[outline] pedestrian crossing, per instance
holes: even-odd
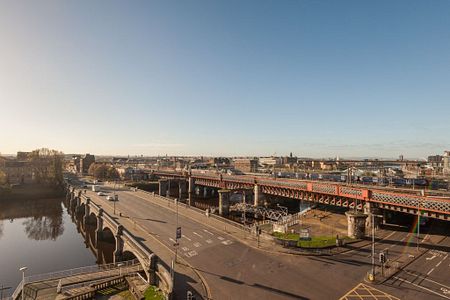
[[[193,231],[187,234],[182,234],[181,239],[177,240],[180,245],[179,251],[181,255],[183,255],[187,258],[191,258],[196,256],[200,253],[197,252],[204,249],[208,246],[221,245],[229,246],[235,242],[233,240],[227,239],[210,231],[206,229],[201,230]],[[175,245],[176,241],[170,237],[168,239],[170,245]]]

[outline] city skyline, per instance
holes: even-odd
[[[349,157],[424,158],[450,149],[448,113],[450,88],[446,80],[450,77],[449,1],[436,1],[431,5],[416,1],[364,3],[357,1],[289,2],[251,1],[243,3],[236,1],[219,2],[195,1],[189,4],[158,1],[129,4],[117,1],[101,2],[29,2],[5,1],[0,4],[0,34],[3,46],[0,62],[0,105],[1,109],[0,154],[48,147],[68,153],[90,153],[110,155],[268,156],[293,154],[308,157]]]

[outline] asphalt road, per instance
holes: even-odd
[[[177,224],[182,228],[183,237],[179,241],[178,253],[199,271],[207,281],[214,299],[338,299],[349,291],[361,286],[368,287],[364,282],[364,277],[371,267],[371,246],[331,257],[327,256],[313,257],[266,253],[244,244],[224,232],[220,228],[214,229],[197,220],[179,214],[178,218],[172,210],[166,208],[161,200],[140,192],[118,191],[119,199],[115,208],[150,233],[168,248],[174,249],[175,235]],[[449,288],[450,275],[449,238],[412,263],[395,277],[375,288],[401,299],[450,299]],[[376,251],[388,250],[389,259],[396,260],[415,254],[415,244],[408,242],[414,239],[408,231],[391,231],[386,233],[386,238],[376,243]],[[93,201],[103,206],[108,212],[112,213],[113,203],[94,193],[88,192]],[[426,234],[422,234],[420,239],[427,239]],[[110,190],[103,186],[102,190]]]
[[[202,273],[209,285],[214,299],[337,299],[346,291],[362,280],[368,269],[369,258],[364,257],[359,258],[345,257],[338,259],[333,259],[326,257],[312,257],[277,255],[270,254],[250,247],[229,236],[220,230],[216,230],[179,214],[178,219],[178,225],[182,227],[183,236],[179,243],[179,253]],[[116,210],[128,216],[151,233],[167,246],[173,248],[177,219],[176,214],[171,210],[165,209],[149,200],[151,196],[129,191],[119,191],[119,200],[116,204]],[[112,203],[92,192],[88,192],[93,201],[111,209]]]

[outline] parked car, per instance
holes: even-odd
[[[97,195],[100,196],[105,196],[106,194],[102,192],[98,192]]]
[[[114,197],[111,196],[107,196],[106,200],[107,199],[109,201],[114,201]]]

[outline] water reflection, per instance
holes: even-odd
[[[12,223],[16,219],[25,219],[23,222],[24,231],[29,239],[40,241],[41,240],[52,240],[54,241],[64,233],[63,212],[60,199],[39,199],[33,200],[25,199],[27,200],[0,201],[0,240],[3,234],[3,220],[8,220]]]
[[[97,225],[96,218],[91,214],[85,221],[84,210],[76,211],[71,211],[69,210],[72,220],[76,225],[78,232],[83,236],[86,248],[90,249],[97,259],[96,264],[108,264],[114,262],[115,240],[113,235],[108,228],[102,232],[102,238],[98,240],[96,231],[97,229]]]

